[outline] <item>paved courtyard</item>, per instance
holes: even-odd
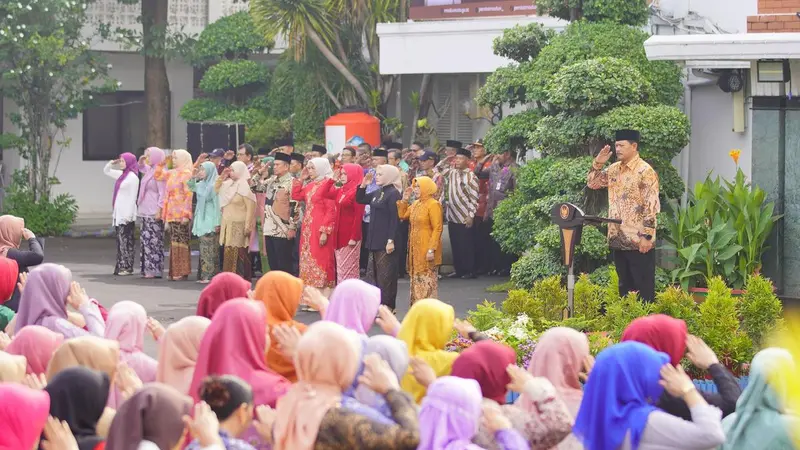
[[[193,281],[181,282],[171,282],[164,280],[144,280],[137,276],[119,277],[112,274],[115,261],[115,240],[105,238],[48,238],[45,244],[45,261],[62,264],[71,269],[75,279],[86,289],[88,294],[108,308],[118,301],[133,300],[143,305],[151,316],[167,325],[186,316],[194,314],[199,294],[203,286]],[[505,295],[484,292],[487,286],[506,281],[497,277],[483,277],[475,280],[454,280],[444,279],[440,281],[439,298],[455,307],[457,316],[463,317],[467,311],[485,299],[501,302]],[[399,283],[398,302],[398,314],[402,317],[408,311],[409,279],[400,279]],[[300,312],[296,319],[308,324],[320,318],[317,313]],[[156,346],[148,335],[144,346],[149,354],[156,355]],[[193,271],[197,266],[196,255],[193,259]]]

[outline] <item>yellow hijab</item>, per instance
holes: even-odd
[[[398,338],[406,343],[410,357],[416,356],[423,359],[432,367],[438,377],[449,375],[454,361],[458,357],[457,353],[444,351],[444,347],[451,338],[455,317],[453,307],[436,299],[424,299],[416,302],[405,316],[398,334]],[[418,404],[426,394],[426,389],[416,381],[409,370],[401,381],[402,389],[412,395]]]

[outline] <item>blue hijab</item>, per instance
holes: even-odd
[[[625,439],[626,434],[630,432],[631,450],[637,450],[649,414],[659,409],[652,405],[660,398],[664,388],[659,384],[661,367],[671,361],[668,355],[639,342],[627,341],[610,347],[599,354],[588,379],[573,430],[574,435],[581,441],[587,450],[614,450],[620,447]]]
[[[221,211],[218,194],[215,191],[215,184],[218,177],[216,165],[209,161],[202,163],[201,168],[205,174],[205,179],[195,182],[194,189],[197,199],[192,232],[194,235],[199,237],[215,232],[216,227],[220,226],[221,220]]]

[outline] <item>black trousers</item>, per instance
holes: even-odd
[[[294,272],[295,266],[294,255],[297,247],[295,239],[282,238],[267,236],[265,239],[265,247],[267,251],[267,256],[270,270],[277,270],[289,273],[296,276],[298,274]]]
[[[653,250],[643,254],[636,250],[614,250],[614,261],[619,280],[619,293],[623,296],[630,292],[638,292],[641,299],[646,302],[652,302],[655,297],[655,251]]]
[[[407,272],[406,267],[408,249],[409,227],[409,221],[401,220],[398,225],[398,233],[397,231],[395,250],[398,254],[398,272],[400,277],[405,277]]]
[[[465,224],[448,223],[448,227],[455,270],[456,274],[461,276],[475,274],[475,254],[474,227],[467,228]]]
[[[475,258],[476,272],[479,274],[484,274],[497,269],[495,266],[495,260],[492,254],[491,247],[491,223],[476,216],[474,220],[475,236]]]
[[[253,273],[258,273],[263,274],[262,261],[260,252],[249,252],[248,255],[250,259]]]
[[[398,271],[397,267],[398,261],[398,252],[395,251],[390,254],[385,251],[370,251],[367,273],[367,281],[380,289],[381,293],[381,304],[385,305],[394,311],[396,308],[396,301],[398,286]]]
[[[360,251],[359,261],[360,271],[362,272],[366,272],[368,267],[369,257],[370,252],[366,247],[365,243],[369,241],[367,240],[369,224],[366,222],[362,221],[362,243]]]

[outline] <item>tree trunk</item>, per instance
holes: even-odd
[[[425,99],[427,95],[428,91],[428,87],[430,83],[431,75],[427,73],[423,74],[419,94],[419,99],[417,111],[414,112],[414,119],[412,123],[411,134],[411,141],[416,140],[417,126],[418,121],[422,118],[423,110],[427,116],[427,108],[425,104]]]
[[[325,57],[353,88],[364,103],[364,106],[369,106],[370,102],[370,97],[359,80],[354,75],[336,56],[326,45],[314,29],[309,26],[307,28],[308,36],[318,49]]]
[[[141,5],[145,62],[145,72],[144,76],[145,98],[147,113],[147,131],[146,142],[148,146],[156,146],[162,148],[169,148],[171,143],[169,132],[170,106],[170,90],[164,51],[168,18],[168,0],[143,0]]]

